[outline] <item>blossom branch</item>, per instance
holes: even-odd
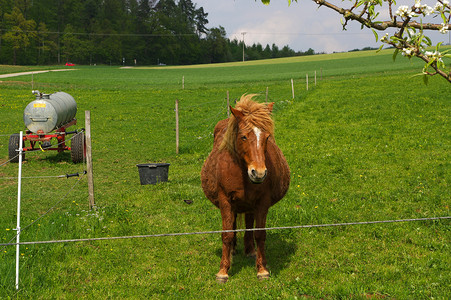
[[[391,21],[374,22],[369,18],[364,18],[363,15],[366,11],[367,7],[366,5],[360,14],[354,13],[349,9],[342,8],[324,0],[313,0],[317,5],[327,7],[335,11],[344,16],[345,19],[355,20],[369,28],[373,28],[384,32],[388,28],[401,28],[405,27],[404,22],[396,21],[396,18],[393,18],[391,10],[390,11]],[[443,26],[443,25],[431,23],[419,23],[415,21],[409,22],[409,26],[417,29],[430,30],[440,30]]]
[[[347,9],[333,4],[325,0],[313,0],[316,4],[330,8],[343,16],[345,20],[342,24],[345,30],[349,20],[356,21],[365,26],[372,29],[377,39],[377,33],[373,30],[384,31],[390,28],[396,28],[400,29],[389,39],[388,32],[380,41],[390,45],[397,49],[395,55],[400,51],[409,58],[415,56],[421,59],[426,63],[423,69],[424,78],[427,83],[427,76],[437,75],[441,76],[451,83],[451,71],[445,71],[446,67],[443,61],[444,57],[451,58],[451,54],[446,54],[449,50],[442,53],[439,52],[440,42],[436,47],[436,52],[426,51],[426,48],[431,46],[430,40],[422,33],[426,30],[432,30],[447,33],[450,29],[451,7],[448,0],[439,0],[433,9],[425,4],[421,4],[421,0],[415,0],[415,4],[411,7],[405,6],[400,6],[394,15],[392,10],[393,0],[376,1],[368,0],[361,0],[354,3],[350,9]],[[376,20],[378,15],[373,8],[376,6],[381,6],[385,1],[388,5],[388,9],[390,20],[384,21],[380,21]],[[433,14],[436,16],[440,15],[443,23],[439,24],[418,22],[414,19],[420,16],[427,16]],[[360,6],[363,6],[360,12],[353,11]],[[396,20],[398,16],[402,19],[400,21]],[[431,73],[430,68],[434,69]]]

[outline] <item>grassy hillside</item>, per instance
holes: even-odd
[[[97,211],[88,211],[86,177],[71,190],[78,178],[23,179],[22,228],[46,214],[22,233],[21,240],[28,241],[220,230],[220,213],[205,197],[200,186],[200,169],[212,146],[212,130],[217,121],[226,117],[226,90],[233,101],[243,93],[261,93],[260,101],[264,101],[267,86],[270,100],[274,102],[275,138],[290,164],[292,184],[286,197],[269,211],[268,227],[445,216],[449,216],[450,175],[450,85],[440,78],[431,78],[428,86],[423,85],[421,77],[410,77],[421,69],[404,58],[393,63],[390,53],[358,53],[213,66],[120,69],[115,67],[78,67],[77,71],[34,75],[34,88],[47,93],[62,90],[74,96],[78,105],[78,128],[84,127],[84,110],[91,110],[94,174]],[[243,256],[243,245],[240,239],[227,285],[218,285],[215,281],[221,254],[220,234],[21,246],[21,291],[14,290],[15,247],[0,248],[0,298],[7,298],[179,298],[329,298],[415,298],[446,298],[451,292],[449,259],[451,236],[449,220],[309,229],[268,231],[267,254],[271,279],[258,282],[253,261]],[[30,76],[3,79],[0,85],[0,164],[6,161],[9,134],[23,130],[22,109],[32,100]],[[13,237],[16,219],[17,182],[6,178],[17,176],[17,163],[0,166],[0,242],[5,243]],[[85,166],[71,164],[69,153],[40,152],[27,154],[22,176],[51,176],[81,171]],[[168,183],[140,186],[136,164],[148,162],[170,162]],[[180,99],[181,154],[175,154],[175,99]],[[310,81],[310,91],[305,91],[305,73],[312,79],[315,69],[318,77],[317,87]],[[291,77],[295,82],[296,99],[291,99]],[[183,76],[186,89],[181,89]],[[322,68],[323,80],[318,81]]]

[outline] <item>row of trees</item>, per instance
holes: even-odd
[[[242,41],[226,39],[226,30],[222,27],[207,29],[208,15],[202,7],[198,8],[191,0],[83,0],[38,0],[0,0],[0,64],[57,64],[69,61],[79,64],[132,64],[147,65],[163,63],[168,64],[181,64],[212,63],[242,60],[243,46]],[[305,52],[295,52],[287,46],[280,49],[275,45],[264,47],[258,43],[245,48],[246,59],[257,59],[314,54],[312,48]]]

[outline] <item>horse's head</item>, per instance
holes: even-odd
[[[271,122],[271,127],[263,126],[257,122],[252,122],[252,119],[242,110],[231,108],[232,113],[236,120],[237,127],[236,128],[235,145],[234,149],[237,156],[241,158],[245,163],[247,167],[247,173],[252,183],[262,183],[265,179],[267,175],[267,170],[265,160],[265,156],[267,149],[267,143],[268,139],[272,133],[272,119]],[[266,112],[265,113],[269,115],[272,110],[273,103],[263,107],[265,107]]]

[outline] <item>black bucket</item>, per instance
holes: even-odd
[[[154,184],[161,182],[165,182],[168,181],[168,175],[169,163],[150,163],[148,164],[137,164],[138,169],[140,178],[141,185]]]

